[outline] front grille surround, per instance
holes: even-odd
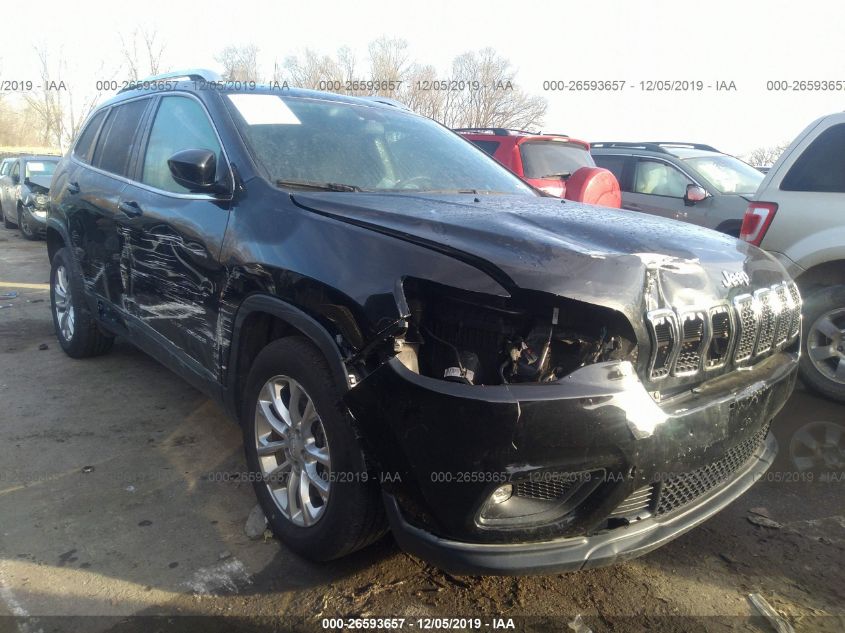
[[[649,375],[652,380],[660,380],[669,376],[671,368],[674,362],[678,345],[678,332],[677,317],[674,311],[670,309],[659,309],[648,313],[647,320],[652,338],[653,347],[649,365]]]
[[[679,320],[679,332],[680,338],[677,353],[673,369],[673,375],[678,376],[696,375],[701,369],[704,352],[709,342],[710,328],[706,310],[693,310],[681,313]]]
[[[723,368],[728,362],[736,328],[733,312],[729,304],[723,303],[709,308],[709,315],[710,336],[705,357],[705,370],[710,371]]]
[[[761,289],[754,292],[754,297],[759,307],[758,324],[758,332],[757,339],[754,350],[754,357],[758,357],[771,351],[773,344],[778,321],[780,314],[780,310],[776,303],[776,293],[771,289]]]
[[[652,341],[652,347],[648,368],[648,376],[651,381],[658,382],[670,376],[685,378],[724,368],[731,363],[737,367],[755,362],[786,347],[799,335],[801,320],[801,299],[796,285],[792,282],[785,282],[736,296],[731,302],[720,302],[706,308],[687,308],[680,310],[665,308],[649,311],[645,317]]]

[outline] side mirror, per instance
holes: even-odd
[[[693,205],[704,200],[708,195],[704,188],[695,184],[688,184],[684,198],[685,203],[689,206]]]
[[[195,193],[220,193],[221,189],[216,180],[217,165],[215,152],[205,149],[186,149],[176,153],[168,159],[168,166],[175,181],[180,185]]]
[[[19,175],[12,175],[11,177],[12,183],[13,185],[17,185],[20,183],[20,179]]]

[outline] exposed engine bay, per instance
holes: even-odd
[[[395,351],[405,366],[421,375],[469,385],[495,385],[517,383],[544,383],[556,381],[582,366],[610,360],[636,360],[637,351],[633,331],[624,317],[615,311],[577,301],[542,295],[524,296],[517,300],[478,295],[419,280],[407,280],[404,287],[411,315],[404,338],[396,340]],[[520,306],[531,304],[531,309]]]

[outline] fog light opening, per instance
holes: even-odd
[[[490,498],[494,504],[499,504],[503,503],[507,501],[512,497],[513,493],[513,486],[510,484],[506,484],[497,488],[492,494]]]

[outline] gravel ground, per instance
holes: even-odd
[[[320,566],[301,560],[272,538],[249,539],[243,529],[255,502],[251,486],[235,476],[245,469],[239,430],[214,403],[123,340],[108,356],[80,362],[64,356],[53,335],[47,288],[49,273],[44,242],[24,242],[16,231],[0,230],[0,292],[17,292],[16,298],[0,298],[0,631],[62,631],[247,630],[258,624],[267,629],[322,629],[322,618],[364,616],[403,617],[419,629],[418,617],[479,617],[485,629],[512,618],[517,630],[579,630],[574,618],[593,631],[775,631],[750,605],[747,594],[759,593],[799,631],[844,631],[845,623],[845,464],[840,461],[798,475],[788,449],[797,431],[814,422],[845,425],[845,407],[812,396],[800,387],[773,425],[781,450],[769,476],[709,522],[645,557],[613,567],[562,575],[514,578],[449,576],[400,551],[389,537],[347,559]],[[230,616],[220,622],[187,616]],[[168,617],[138,620],[133,615]]]

